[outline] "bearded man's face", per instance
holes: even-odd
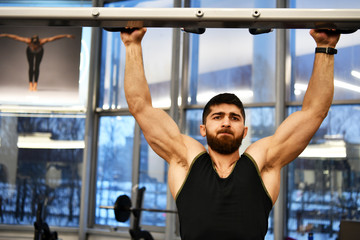
[[[241,145],[243,139],[246,135],[247,131],[247,127],[244,126],[244,120],[240,110],[238,107],[232,104],[220,104],[211,107],[211,111],[207,117],[205,124],[200,126],[200,131],[202,136],[206,136],[208,145],[212,150],[217,152],[221,154],[229,154],[233,153],[238,150]]]
[[[240,136],[236,137],[233,134],[231,130],[225,129],[221,130],[215,134],[211,134],[207,132],[206,137],[208,146],[213,150],[221,154],[229,154],[233,153],[237,150],[238,150],[242,143],[242,141],[244,134],[244,130],[243,132]]]

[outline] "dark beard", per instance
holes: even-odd
[[[207,142],[208,146],[214,151],[225,155],[233,153],[238,150],[241,145],[244,133],[242,133],[238,138],[234,139],[229,136],[221,136],[220,138],[215,135],[206,134]],[[231,133],[231,132],[225,130],[221,132],[226,132]]]

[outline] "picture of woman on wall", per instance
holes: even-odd
[[[66,38],[74,38],[74,35],[68,34],[64,34],[58,35],[51,37],[45,38],[41,38],[37,35],[32,36],[31,38],[18,36],[19,35],[11,34],[4,33],[0,35],[0,37],[6,37],[22,42],[26,43],[28,46],[26,50],[26,54],[29,67],[29,91],[36,91],[38,83],[40,69],[40,65],[44,52],[43,44],[54,41],[59,39]]]

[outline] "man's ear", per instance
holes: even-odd
[[[200,133],[204,138],[206,135],[206,128],[204,124],[201,124],[200,127]]]
[[[248,127],[245,127],[244,129],[243,140],[247,135],[248,131]]]

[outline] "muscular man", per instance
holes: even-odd
[[[43,46],[46,43],[54,41],[63,38],[74,38],[74,36],[69,34],[56,35],[52,37],[46,38],[41,38],[37,35],[32,36],[31,38],[21,37],[17,35],[11,34],[0,34],[0,37],[6,37],[22,42],[26,43],[28,46],[26,50],[26,53],[29,66],[29,91],[36,91],[38,82],[40,65],[43,55],[44,51]]]
[[[180,221],[180,233],[183,240],[200,240],[255,239],[264,239],[268,228],[267,224],[269,213],[277,199],[280,188],[280,174],[281,168],[295,159],[306,147],[326,116],[332,102],[334,87],[333,81],[334,55],[326,53],[316,53],[312,75],[303,102],[301,111],[293,113],[279,126],[274,135],[262,139],[252,144],[240,156],[239,147],[248,130],[245,124],[245,115],[242,103],[235,95],[226,93],[215,96],[206,105],[203,114],[203,123],[200,127],[200,132],[202,136],[207,138],[208,151],[204,146],[194,139],[181,133],[176,124],[165,112],[159,109],[153,108],[149,89],[144,73],[141,42],[147,29],[143,28],[130,33],[122,32],[121,37],[126,49],[125,84],[125,92],[130,112],[139,124],[148,143],[158,155],[167,161],[169,165],[168,178],[169,187],[177,205]],[[310,34],[316,42],[318,48],[335,47],[341,35],[331,31],[310,30]]]

